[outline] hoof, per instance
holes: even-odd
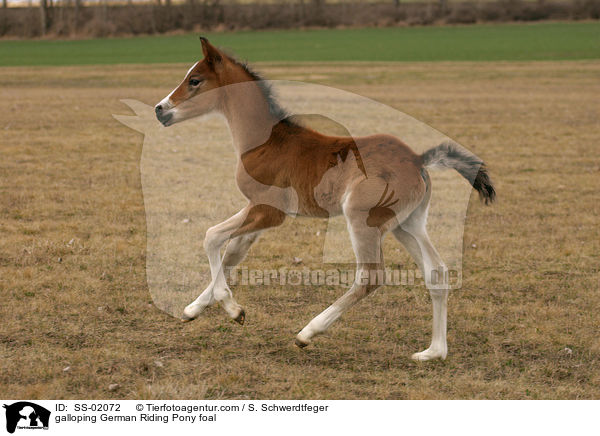
[[[414,353],[411,357],[412,360],[419,361],[427,361],[437,359],[445,360],[447,352],[428,349],[418,353]]]
[[[295,345],[302,349],[309,345],[309,343],[307,342],[301,341],[300,339],[296,338],[295,341]]]
[[[240,324],[241,325],[243,325],[245,321],[245,311],[242,309],[239,314],[234,320],[236,322]]]
[[[183,323],[187,323],[192,321],[196,319],[196,317],[189,316],[188,313],[187,315],[185,309],[182,315],[181,320]]]
[[[189,305],[183,310],[182,319],[183,322],[187,322],[195,320],[204,310],[206,307],[199,304],[195,304],[193,303]]]

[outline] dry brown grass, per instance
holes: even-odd
[[[261,65],[270,77],[312,80],[348,89],[390,104],[443,131],[488,161],[499,191],[499,203],[484,208],[473,195],[466,226],[463,289],[453,292],[449,309],[449,357],[445,362],[413,363],[407,356],[427,345],[430,332],[430,305],[423,289],[384,288],[362,302],[305,352],[293,347],[294,334],[341,293],[340,289],[257,287],[235,294],[249,315],[244,328],[231,322],[220,308],[213,308],[194,323],[183,324],[152,306],[145,280],[145,221],[139,170],[142,136],[113,120],[111,113],[127,113],[118,99],[133,98],[153,104],[172,88],[186,68],[180,65],[47,68],[5,68],[0,71],[0,95],[3,105],[0,132],[0,291],[2,296],[0,338],[0,397],[29,398],[354,398],[374,399],[467,398],[600,398],[599,273],[598,195],[600,175],[598,106],[600,62],[538,63],[324,65]],[[323,227],[322,221],[291,221],[256,244],[246,265],[260,269],[288,262],[296,255],[317,266],[319,243],[314,231]],[[407,263],[407,255],[401,251],[393,262]],[[121,385],[115,393],[107,391],[110,383]]]

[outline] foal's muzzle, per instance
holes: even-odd
[[[163,105],[159,104],[155,107],[155,111],[157,119],[165,126],[169,126],[169,121],[172,119],[173,115],[171,112],[163,110]]]

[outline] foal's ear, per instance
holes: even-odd
[[[209,65],[214,66],[222,61],[222,56],[218,49],[211,45],[207,39],[207,38],[201,36],[200,39],[202,46],[203,53],[206,60]]]

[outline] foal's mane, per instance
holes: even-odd
[[[277,100],[274,92],[270,83],[264,79],[261,75],[252,69],[247,62],[243,62],[228,54],[227,55],[228,59],[237,66],[241,68],[253,81],[255,81],[263,94],[268,104],[269,110],[272,116],[281,121],[287,120],[290,116],[287,110],[282,107]]]

